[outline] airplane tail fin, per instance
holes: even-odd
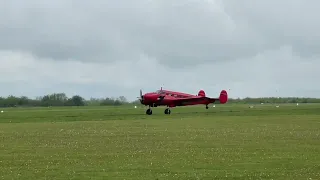
[[[205,97],[206,95],[204,91],[205,90],[201,90],[198,92],[198,96],[200,96]]]
[[[226,90],[222,90],[220,93],[219,100],[221,104],[223,104],[227,103],[228,99],[228,95]]]

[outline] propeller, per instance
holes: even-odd
[[[140,102],[143,103],[144,99],[141,88],[140,91],[140,97],[136,97],[139,98]]]

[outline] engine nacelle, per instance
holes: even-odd
[[[144,97],[144,103],[147,104],[153,104],[160,100],[159,94],[151,93],[149,94],[145,94]]]

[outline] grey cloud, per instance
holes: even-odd
[[[268,1],[210,0],[206,1],[194,0],[161,1],[155,0],[138,0],[134,1],[116,0],[73,1],[69,0],[61,0],[46,2],[39,0],[26,1],[13,0],[0,2],[0,82],[8,84],[0,90],[2,94],[24,91],[30,94],[46,94],[51,90],[82,94],[87,97],[94,94],[124,93],[134,99],[140,88],[146,91],[153,91],[163,85],[167,88],[196,93],[201,87],[211,96],[217,95],[221,89],[232,89],[230,93],[231,97],[260,96],[303,96],[308,95],[317,96],[320,90],[316,83],[320,76],[317,69],[319,67],[320,29],[319,19],[320,13],[317,9],[320,2],[313,0],[306,1],[298,0]],[[15,85],[22,81],[26,84]],[[277,88],[280,94],[275,93]]]
[[[212,63],[200,64],[189,69],[183,68],[173,70],[165,66],[158,64],[154,59],[147,56],[141,56],[137,62],[121,62],[107,63],[97,62],[93,63],[76,61],[57,61],[39,58],[26,53],[21,53],[14,51],[0,51],[0,81],[1,85],[0,94],[2,96],[11,94],[32,96],[46,94],[52,92],[65,92],[69,95],[76,94],[80,94],[85,97],[112,96],[125,95],[131,100],[135,100],[140,88],[145,92],[154,91],[162,86],[167,89],[175,90],[192,93],[196,93],[203,88],[208,96],[217,96],[221,89],[229,90],[230,97],[236,97],[279,96],[306,96],[319,97],[320,88],[316,83],[320,76],[318,69],[320,62],[315,58],[305,58],[294,55],[291,46],[284,46],[278,49],[265,51],[250,58],[241,59],[220,63]]]
[[[260,1],[248,0],[244,1],[226,0],[224,3],[226,11],[236,21],[240,23],[247,23],[254,32],[258,32],[261,36],[265,38],[265,43],[271,47],[279,47],[285,45],[293,46],[292,47],[295,53],[301,56],[308,57],[312,56],[315,54],[319,55],[319,51],[316,50],[320,47],[320,37],[317,32],[320,30],[320,24],[318,23],[320,19],[320,13],[318,9],[320,5],[320,1],[313,0],[307,1],[300,0],[284,1],[278,1],[274,0],[266,1]]]
[[[85,61],[102,61],[131,60],[135,59],[141,54],[145,54],[168,66],[178,67],[208,62],[218,62],[240,58],[251,57],[260,52],[267,49],[276,49],[283,45],[292,45],[295,51],[306,56],[310,53],[315,53],[320,43],[313,41],[319,29],[317,22],[318,12],[314,10],[319,1],[288,1],[288,4],[273,0],[266,2],[225,0],[225,1],[185,1],[180,0],[167,2],[142,0],[136,1],[80,1],[74,2],[61,0],[44,3],[37,0],[31,0],[24,4],[15,0],[7,2],[1,9],[1,19],[0,40],[0,48],[29,51],[40,57],[47,57],[57,59],[75,59]]]

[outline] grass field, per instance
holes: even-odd
[[[171,115],[164,115],[164,108],[154,108],[151,116],[145,115],[145,110],[142,106],[136,109],[132,107],[83,107],[61,108],[34,108],[24,109],[20,108],[4,109],[4,113],[0,113],[0,175],[1,179],[117,179],[161,180],[178,179],[312,179],[320,179],[320,104],[280,105],[279,109],[272,105],[256,105],[253,109],[246,105],[230,105],[217,105],[206,110],[204,106],[196,107],[181,107],[172,109]]]

